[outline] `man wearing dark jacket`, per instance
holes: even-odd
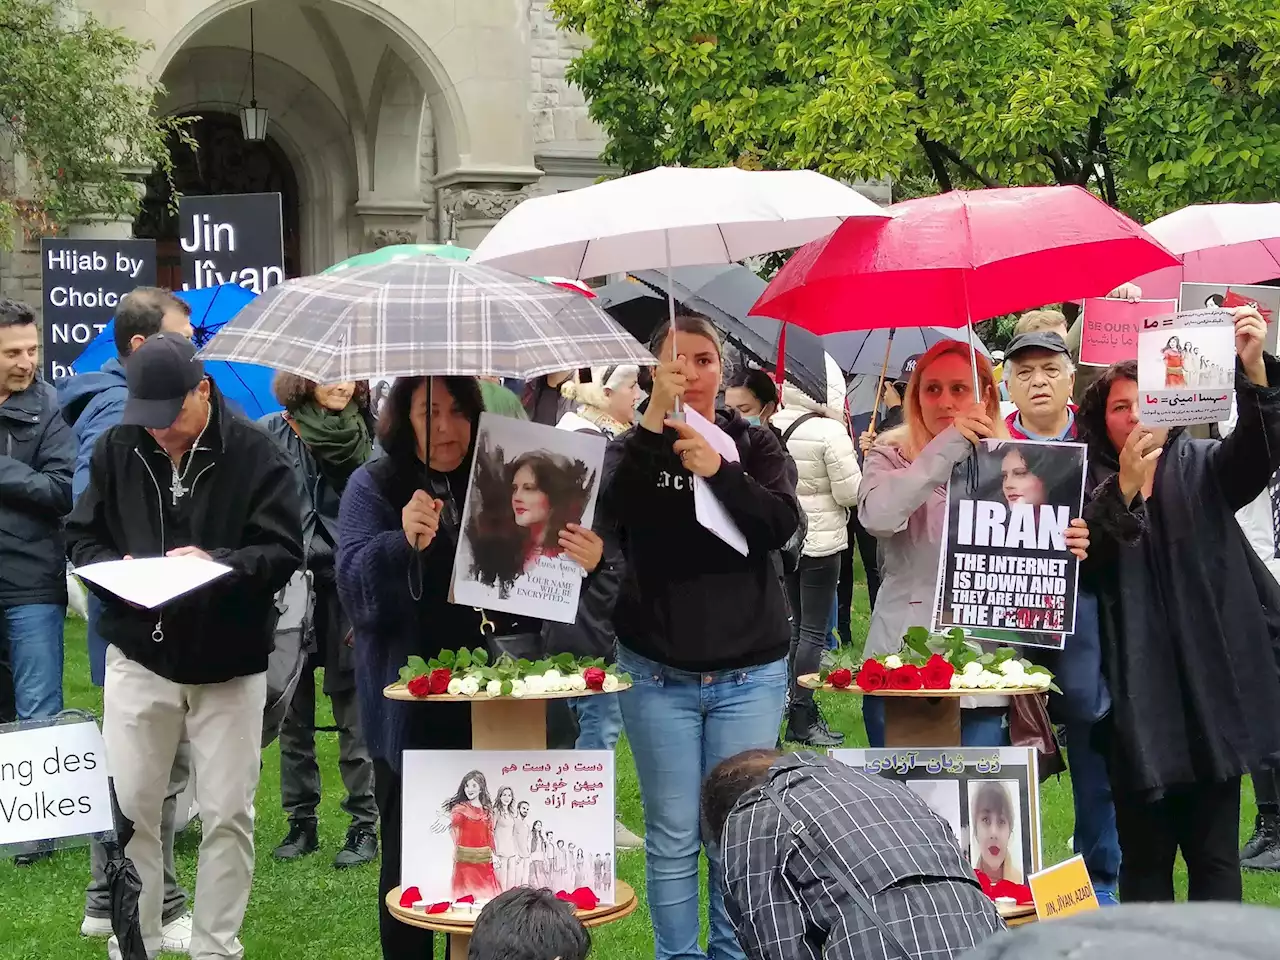
[[[38,328],[30,306],[8,299],[0,301],[0,611],[3,615],[13,679],[18,719],[49,717],[62,711],[63,631],[67,597],[62,519],[71,509],[71,476],[75,453],[71,431],[58,413],[55,390],[36,375],[39,368]]]
[[[190,953],[197,960],[243,957],[239,937],[253,874],[253,800],[259,778],[261,725],[266,693],[265,675],[276,615],[275,596],[303,561],[298,488],[284,454],[265,433],[230,411],[185,338],[162,332],[138,347],[125,363],[129,397],[120,424],[103,433],[91,456],[89,485],[68,522],[69,552],[76,566],[148,556],[190,556],[227,565],[230,573],[155,610],[140,609],[96,587],[103,606],[100,629],[108,642],[103,730],[110,772],[123,815],[134,823],[135,833],[126,851],[141,877],[140,922],[148,954],[160,951],[163,883],[160,824],[165,787],[184,728],[191,742],[203,832]]]

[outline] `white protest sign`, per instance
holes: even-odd
[[[103,739],[95,722],[56,723],[31,727],[14,726],[0,733],[0,847],[103,833],[114,829]]]
[[[1139,416],[1142,423],[1151,426],[1176,426],[1219,422],[1229,416],[1234,389],[1236,358],[1233,314],[1226,309],[1212,308],[1144,318],[1138,340],[1138,370]]]
[[[702,477],[693,476],[695,516],[700,524],[742,555],[747,556],[749,552],[749,545],[736,522]],[[707,440],[726,462],[736,463],[740,460],[737,448],[732,439],[714,423],[702,417],[694,410],[685,408],[685,421]]]

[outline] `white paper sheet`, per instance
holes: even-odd
[[[231,567],[192,556],[143,558],[95,563],[75,569],[74,574],[137,606],[153,609],[187,593],[194,591],[231,572]]]
[[[749,552],[747,540],[734,520],[703,478],[695,476],[693,480],[695,516],[699,523],[742,555],[747,556]],[[705,438],[726,462],[738,463],[740,459],[736,445],[728,435],[712,422],[702,417],[694,410],[685,408],[685,421]]]

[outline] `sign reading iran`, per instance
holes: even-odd
[[[41,239],[43,322],[43,362],[45,378],[51,380],[72,374],[71,365],[111,319],[121,297],[138,286],[154,286],[156,282],[156,249],[154,240],[84,240]]]
[[[234,283],[259,294],[285,280],[281,202],[280,193],[182,196],[179,202],[181,258],[183,289],[188,290]]]

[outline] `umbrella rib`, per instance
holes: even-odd
[[[717,231],[720,237],[724,251],[725,258],[727,262],[734,262],[731,257],[727,239],[724,234],[722,222],[716,224]]]

